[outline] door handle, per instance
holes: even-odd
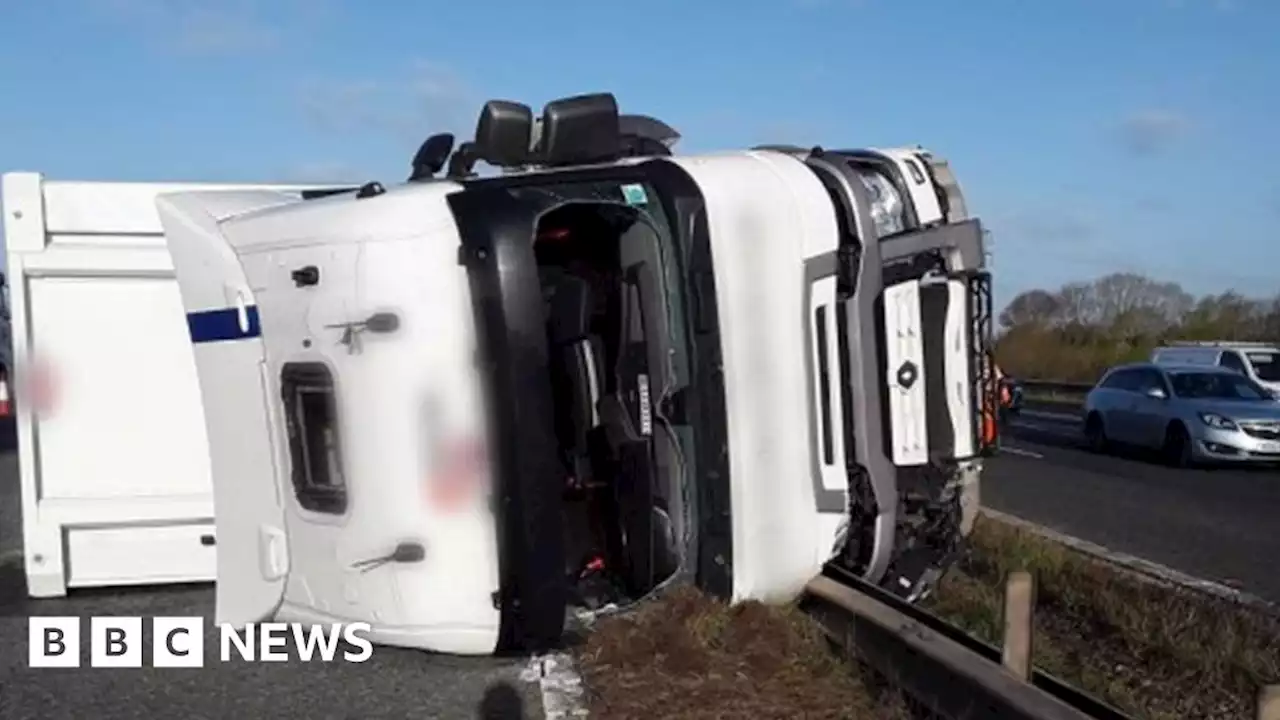
[[[285,534],[281,529],[268,525],[264,525],[259,527],[259,561],[261,577],[265,580],[274,580],[284,577],[288,571],[288,560]]]
[[[236,303],[237,315],[240,332],[244,333],[248,333],[250,329],[248,310],[243,291],[239,291],[236,295]]]

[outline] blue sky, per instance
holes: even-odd
[[[481,101],[495,96],[539,104],[557,96],[612,89],[626,110],[657,115],[683,131],[682,153],[767,142],[864,146],[920,143],[951,160],[974,208],[993,231],[998,303],[1025,289],[1129,269],[1180,282],[1191,292],[1241,291],[1269,295],[1280,289],[1280,146],[1272,129],[1280,104],[1280,3],[1262,0],[654,0],[643,3],[493,0],[486,2],[287,0],[7,0],[0,30],[0,170],[34,170],[65,179],[305,181],[401,180],[419,140],[442,128],[469,134]]]

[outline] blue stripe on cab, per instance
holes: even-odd
[[[211,310],[187,314],[187,320],[192,343],[201,343],[238,340],[259,337],[261,333],[257,306],[247,306],[248,331],[241,331],[238,308],[228,308]]]

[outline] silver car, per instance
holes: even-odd
[[[1112,367],[1087,396],[1084,411],[1086,437],[1092,449],[1101,452],[1116,444],[1160,450],[1168,463],[1182,468],[1201,462],[1280,462],[1280,404],[1267,391],[1251,379],[1225,368],[1138,363]]]

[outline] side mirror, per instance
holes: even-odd
[[[1159,387],[1151,387],[1146,392],[1147,396],[1162,400],[1167,398],[1167,394],[1163,388]]]
[[[495,167],[517,167],[530,162],[530,146],[533,122],[532,108],[518,102],[491,100],[484,105],[477,124],[473,149],[476,157]]]
[[[448,133],[441,133],[428,137],[418,150],[411,163],[412,172],[407,181],[411,182],[430,179],[444,167],[454,148],[455,137]]]

